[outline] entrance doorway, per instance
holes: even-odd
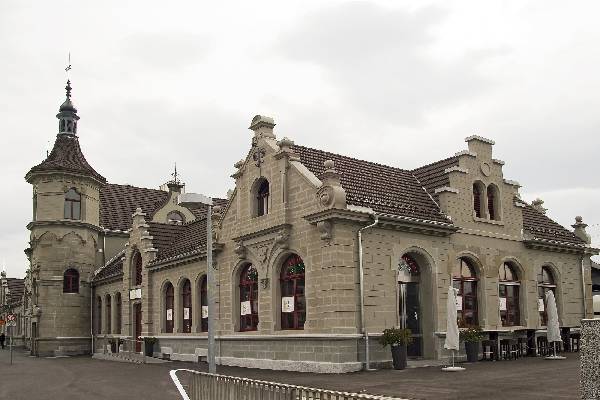
[[[141,340],[142,328],[142,310],[141,303],[136,303],[134,305],[135,333],[134,331],[135,343],[135,352],[142,352]]]
[[[420,270],[418,265],[414,259],[409,255],[404,255],[399,266],[398,279],[398,305],[400,326],[411,330],[413,342],[407,348],[407,356],[416,358],[423,356],[423,341],[422,320],[420,300]]]

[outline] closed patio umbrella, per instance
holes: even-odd
[[[441,369],[448,372],[461,371],[465,368],[454,366],[454,352],[459,350],[459,332],[457,320],[457,296],[458,290],[450,286],[448,290],[447,309],[447,322],[446,335],[444,345],[444,347],[452,352],[452,366],[443,368]]]
[[[556,342],[562,341],[559,324],[557,308],[555,298],[553,292],[549,290],[545,292],[546,300],[546,310],[548,319],[547,324],[547,339],[548,343],[553,343],[554,355],[546,357],[546,359],[554,360],[561,359],[565,359],[565,357],[557,356],[556,353]]]

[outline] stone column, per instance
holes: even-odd
[[[117,324],[117,307],[116,294],[111,295],[111,313],[110,317],[111,321],[111,332],[109,333],[118,333]]]
[[[581,329],[581,366],[580,391],[581,399],[588,400],[600,399],[600,319],[583,319]]]

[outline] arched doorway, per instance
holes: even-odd
[[[411,329],[413,340],[406,350],[409,357],[423,357],[423,336],[422,317],[420,297],[421,270],[416,260],[410,254],[404,254],[399,262],[397,279],[398,285],[398,304],[400,327]]]

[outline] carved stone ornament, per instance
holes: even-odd
[[[320,233],[320,239],[325,240],[330,240],[332,237],[332,231],[333,225],[331,221],[325,220],[327,221],[321,221],[317,223],[317,227]]]
[[[270,284],[270,279],[268,278],[262,278],[261,280],[260,278],[261,288],[264,289],[268,289]]]
[[[262,148],[258,148],[254,153],[253,155],[253,159],[257,167],[260,167],[263,162],[264,162],[264,158],[266,153],[264,149]]]
[[[239,259],[243,259],[246,258],[246,253],[247,249],[241,242],[239,243],[238,243],[234,249],[234,252],[237,254]]]
[[[487,177],[490,176],[491,172],[491,168],[489,164],[485,162],[482,162],[480,166],[481,171],[483,175]]]
[[[278,245],[283,249],[288,249],[289,247],[289,242],[290,234],[288,229],[282,229],[277,235],[275,239],[276,246],[277,245]]]
[[[267,245],[262,245],[258,247],[257,247],[255,251],[257,257],[259,261],[263,264],[267,261],[267,259],[269,251],[269,246]]]

